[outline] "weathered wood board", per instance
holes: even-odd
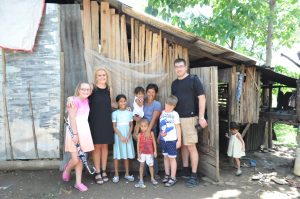
[[[6,90],[7,96],[7,103],[9,130],[12,142],[13,157],[10,156],[9,146],[7,142],[8,132],[4,130],[3,110],[3,106],[1,101],[0,116],[0,160],[21,159],[55,158],[59,158],[60,124],[61,96],[60,77],[60,55],[59,6],[54,4],[47,4],[46,9],[46,15],[44,15],[38,31],[34,52],[30,53],[16,52],[6,52],[6,69],[7,86]],[[0,73],[0,81],[2,84],[2,78],[3,72],[1,66]],[[1,99],[2,97],[2,85],[1,87]]]
[[[205,92],[206,98],[206,111],[207,115],[208,127],[199,136],[199,141],[198,145],[199,153],[199,162],[198,171],[215,180],[218,181],[220,180],[219,169],[219,120],[218,105],[217,107],[218,101],[218,67],[206,67],[204,68],[195,68],[191,69],[191,74],[197,74],[203,84]]]

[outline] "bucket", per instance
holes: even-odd
[[[294,167],[294,174],[298,176],[300,176],[300,148],[297,148],[296,151],[296,157]]]

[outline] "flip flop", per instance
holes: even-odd
[[[70,181],[70,174],[66,172],[66,169],[68,165],[68,164],[69,163],[65,164],[62,175],[62,179],[65,183],[66,182]]]
[[[88,188],[82,183],[78,184],[76,184],[73,186],[81,192],[84,192],[88,190]]]

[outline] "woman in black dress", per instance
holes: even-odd
[[[112,125],[111,112],[112,114],[111,103],[110,88],[108,84],[108,74],[105,69],[101,68],[96,70],[95,73],[94,88],[92,93],[89,99],[90,110],[89,117],[89,123],[93,140],[95,150],[92,153],[94,165],[96,169],[96,173],[95,180],[97,184],[102,184],[108,181],[106,170],[108,154],[108,144],[114,144],[114,134]],[[101,167],[99,166],[101,161]],[[102,172],[100,171],[102,167]]]

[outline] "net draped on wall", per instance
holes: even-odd
[[[145,90],[148,83],[154,83],[158,85],[159,91],[156,99],[164,104],[165,98],[169,95],[171,91],[170,78],[170,73],[160,64],[159,59],[161,59],[161,56],[157,56],[151,59],[142,62],[134,63],[130,63],[109,58],[105,57],[93,50],[85,49],[85,57],[87,70],[88,82],[94,82],[94,72],[99,68],[105,68],[108,72],[109,80],[109,84],[112,89],[113,100],[119,94],[125,94],[130,104],[133,102],[134,94],[134,89],[138,86],[142,86]]]

